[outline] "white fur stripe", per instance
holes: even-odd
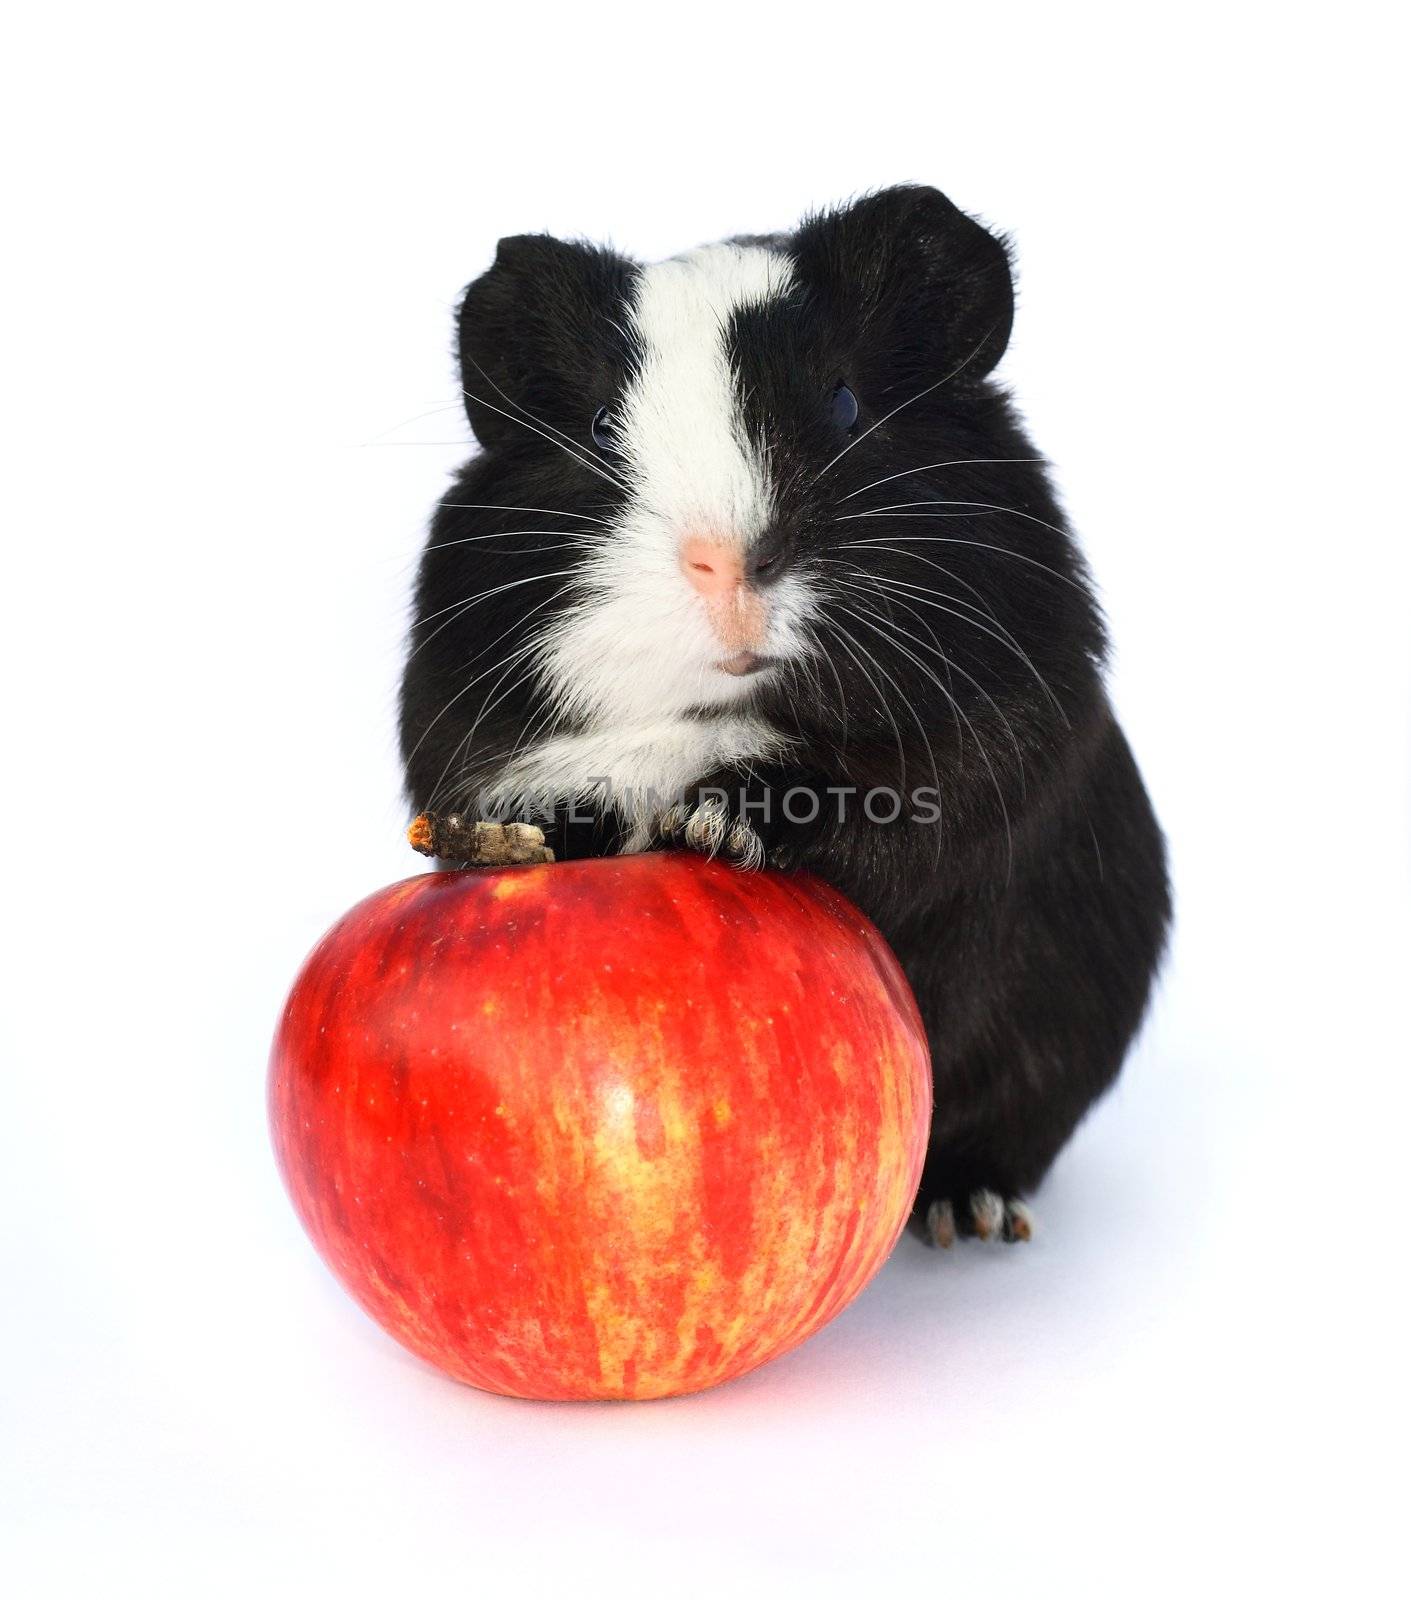
[[[759,246],[713,245],[641,271],[630,315],[640,366],[612,413],[618,469],[630,487],[629,499],[576,578],[574,602],[551,625],[538,664],[560,716],[579,730],[523,752],[502,777],[512,788],[548,789],[562,796],[612,789],[678,791],[722,761],[757,759],[780,747],[779,736],[749,715],[703,724],[682,715],[694,708],[731,706],[748,700],[754,682],[719,670],[727,651],[680,566],[681,541],[703,535],[743,547],[768,527],[772,498],[767,469],[743,428],[726,337],[733,312],[787,293],[793,280],[789,258]],[[807,599],[798,580],[787,577],[771,587],[762,648],[771,655],[799,655],[805,647],[799,621]],[[585,420],[600,397],[583,396]]]
[[[763,531],[769,519],[771,498],[766,468],[745,433],[739,414],[726,339],[729,318],[742,307],[766,302],[789,291],[793,267],[786,256],[755,246],[718,245],[649,267],[640,276],[633,318],[642,364],[621,408],[620,433],[634,497],[633,517],[681,538],[697,532],[742,546]]]

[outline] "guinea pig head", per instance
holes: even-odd
[[[950,710],[983,675],[960,662],[1011,631],[995,607],[1015,572],[997,572],[992,552],[1014,542],[1016,525],[976,532],[993,506],[1019,505],[1025,467],[1003,397],[985,381],[1007,342],[1014,303],[1007,253],[996,237],[933,189],[891,188],[808,219],[794,234],[727,241],[645,267],[599,247],[533,235],[501,241],[494,266],[467,291],[460,313],[461,370],[469,418],[490,459],[478,482],[478,499],[523,509],[548,527],[541,559],[555,568],[542,607],[524,628],[525,656],[561,717],[587,724],[644,720],[785,699],[818,715],[863,712],[877,724],[926,679],[946,690],[909,697]],[[1029,527],[1030,563],[1052,567],[1064,533]],[[1040,633],[1062,607],[1053,587],[1029,583]],[[999,675],[1007,683],[1025,647],[1016,641]],[[994,462],[1016,473],[997,487]]]

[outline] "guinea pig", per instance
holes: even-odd
[[[930,1243],[1030,1237],[1029,1196],[1090,1105],[1113,1081],[1143,1014],[1167,936],[1169,895],[1163,836],[1104,688],[1105,633],[1089,574],[1014,405],[991,376],[1010,335],[1014,296],[1007,245],[934,189],[904,185],[809,218],[793,234],[732,239],[645,267],[605,248],[538,235],[507,238],[459,305],[459,366],[470,424],[481,447],[435,512],[420,569],[400,705],[408,793],[418,811],[455,815],[470,863],[560,859],[673,846],[820,876],[852,899],[882,930],[907,972],[929,1034],[935,1085],[934,1130],[911,1226]]]

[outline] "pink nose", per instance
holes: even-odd
[[[743,581],[743,566],[739,554],[728,545],[698,537],[687,539],[682,545],[680,555],[682,567],[688,580],[697,591],[708,598],[726,597],[740,587]]]

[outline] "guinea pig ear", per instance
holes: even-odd
[[[500,240],[494,265],[466,289],[458,311],[458,350],[467,414],[476,436],[486,448],[497,448],[515,435],[530,437],[534,420],[578,435],[586,433],[593,413],[611,393],[622,358],[622,336],[615,325],[629,323],[625,312],[635,268],[610,250],[544,235],[521,235]]]
[[[831,320],[857,334],[864,362],[869,351],[890,369],[894,382],[919,384],[955,377],[981,378],[993,368],[1007,346],[1013,315],[1013,286],[1006,244],[932,187],[898,186],[866,196],[852,205],[808,219],[794,237],[791,249],[801,275]]]

